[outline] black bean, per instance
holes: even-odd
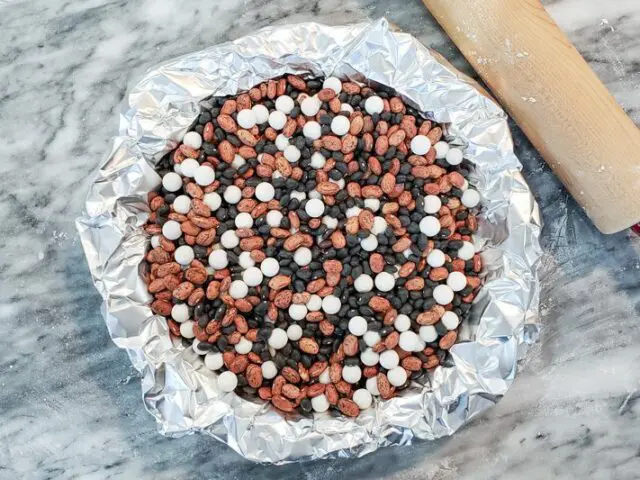
[[[216,345],[220,351],[224,351],[227,348],[228,344],[226,337],[222,336],[217,340]]]

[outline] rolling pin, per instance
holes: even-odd
[[[516,122],[600,231],[607,234],[621,231],[640,221],[640,132],[572,44],[547,13],[539,0],[423,0],[423,2]]]

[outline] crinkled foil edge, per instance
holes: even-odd
[[[265,28],[254,34],[172,60],[152,70],[132,89],[120,120],[120,130],[88,193],[84,214],[76,222],[95,286],[104,300],[103,315],[114,344],[126,350],[134,366],[141,372],[144,406],[157,420],[162,434],[176,436],[199,431],[223,441],[247,459],[260,462],[282,463],[326,457],[359,457],[387,445],[409,445],[413,438],[434,439],[452,434],[466,422],[494,404],[507,392],[515,377],[520,349],[537,329],[539,283],[537,276],[541,222],[537,205],[520,173],[521,165],[515,156],[505,113],[493,101],[480,93],[478,86],[408,34],[391,31],[386,19],[340,27],[309,23]],[[268,405],[217,391],[216,374],[206,369],[198,355],[171,340],[165,320],[149,311],[150,297],[138,270],[148,241],[141,227],[149,214],[145,195],[161,182],[152,165],[174,148],[198,115],[199,101],[211,95],[229,95],[285,73],[332,75],[391,86],[432,119],[448,124],[447,136],[464,147],[466,157],[476,165],[473,181],[483,196],[483,211],[475,241],[486,263],[485,284],[474,305],[475,317],[464,333],[469,340],[451,348],[452,366],[436,368],[430,387],[415,386],[352,419],[327,413],[310,418],[284,417]]]

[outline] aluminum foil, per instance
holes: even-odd
[[[386,445],[408,445],[414,438],[433,439],[451,434],[469,420],[496,403],[504,395],[514,380],[519,352],[528,339],[535,338],[539,288],[536,270],[541,253],[539,248],[540,220],[538,208],[520,173],[521,165],[515,156],[505,113],[471,81],[408,34],[391,31],[386,19],[366,23],[336,27],[311,23],[265,28],[252,35],[175,59],[152,70],[130,91],[120,122],[120,133],[91,186],[86,203],[86,212],[76,221],[95,286],[104,299],[103,314],[114,344],[127,351],[134,366],[141,372],[144,406],[157,420],[162,434],[176,436],[199,431],[221,440],[252,461],[279,463],[329,457],[362,456]],[[170,338],[165,318],[153,315],[148,305],[150,298],[138,269],[149,240],[141,228],[148,216],[146,194],[161,182],[152,166],[179,141],[199,114],[199,102],[208,96],[233,94],[288,72],[309,76],[332,75],[391,86],[431,119],[448,125],[447,138],[464,147],[465,157],[477,166],[472,180],[483,196],[483,210],[475,242],[486,263],[485,284],[475,302],[473,320],[466,328],[467,342],[452,347],[450,366],[436,368],[429,386],[414,385],[392,400],[380,402],[354,420],[326,412],[310,418],[283,416],[261,400],[250,401],[233,394],[223,394],[217,390],[216,374],[205,368],[199,356]]]

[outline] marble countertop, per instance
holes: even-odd
[[[81,211],[89,180],[109,148],[109,137],[116,132],[119,106],[128,88],[147,68],[160,61],[242,35],[264,25],[309,20],[338,23],[385,16],[429,46],[436,48],[466,73],[474,73],[417,0],[223,1],[0,0],[0,126],[4,152],[0,165],[0,323],[4,327],[0,342],[0,479],[142,478],[326,478],[452,479],[457,478],[579,478],[628,479],[640,476],[640,371],[634,363],[640,359],[640,239],[628,232],[604,237],[595,230],[517,128],[513,127],[516,151],[525,167],[525,174],[541,206],[544,220],[542,276],[542,337],[524,363],[515,384],[501,403],[451,438],[402,448],[387,448],[358,460],[332,460],[278,467],[250,464],[225,446],[201,435],[170,439],[158,435],[154,420],[142,409],[139,379],[124,353],[111,343],[100,313],[100,299],[92,284],[73,221]],[[638,125],[640,118],[640,3],[627,0],[546,0],[549,11]]]

